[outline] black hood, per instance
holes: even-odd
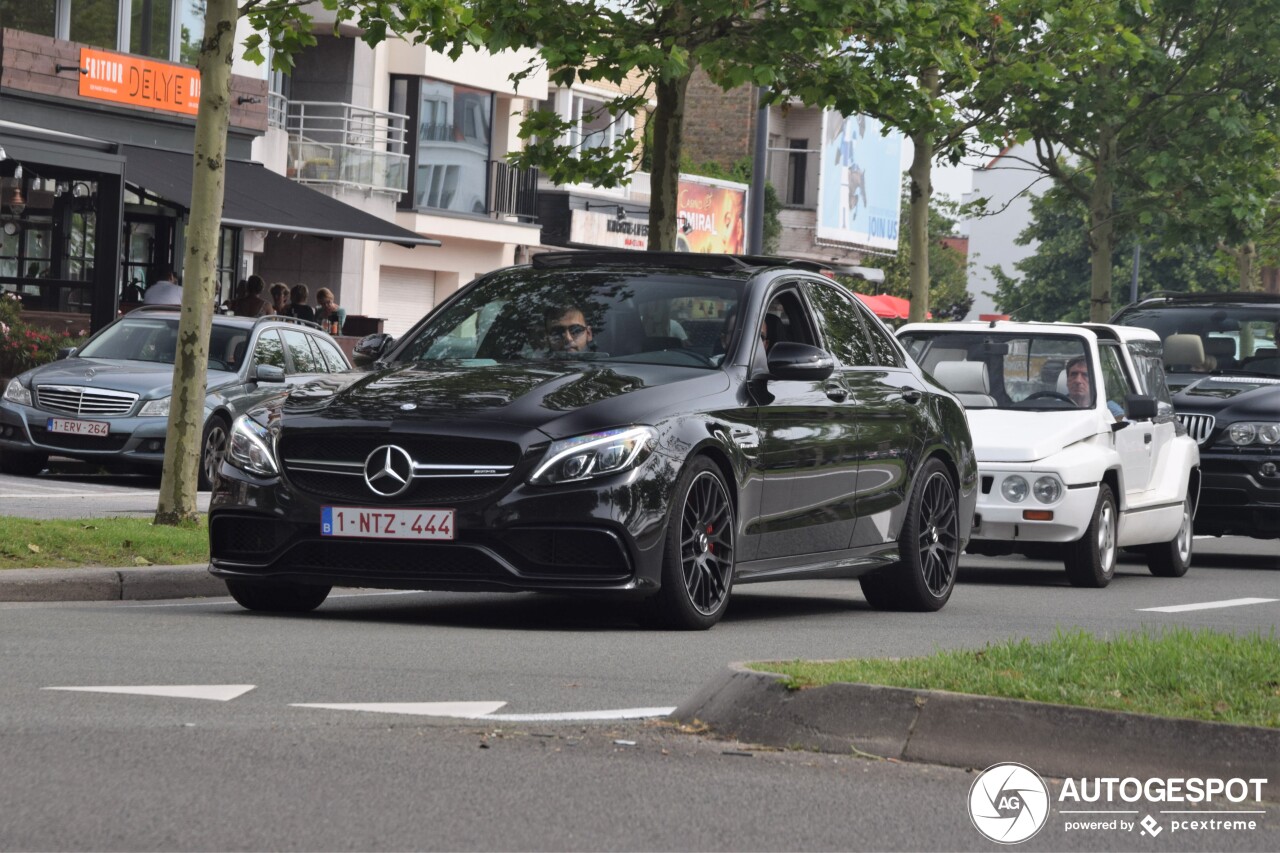
[[[729,387],[728,377],[721,371],[636,363],[595,363],[574,361],[466,366],[445,363],[401,365],[357,376],[354,381],[309,383],[291,393],[283,410],[287,420],[292,414],[307,419],[309,425],[319,426],[321,422],[374,425],[448,423],[453,431],[468,420],[503,423],[540,430],[554,439],[612,425],[652,422],[687,400],[714,395]]]
[[[1215,414],[1219,417],[1228,416],[1233,420],[1251,419],[1280,420],[1280,377],[1254,377],[1223,375],[1206,377],[1183,389],[1172,398],[1175,410],[1179,412]]]

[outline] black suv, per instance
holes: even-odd
[[[406,334],[365,373],[314,381],[237,419],[209,509],[211,568],[241,605],[254,610],[305,611],[320,605],[333,585],[414,589],[606,593],[644,599],[639,612],[672,627],[706,629],[722,618],[734,583],[800,578],[857,577],[873,607],[938,610],[950,595],[976,503],[976,462],[964,413],[957,400],[929,379],[852,293],[805,265],[767,258],[646,252],[538,254],[531,265],[497,270],[459,290]]]
[[[1195,517],[1195,533],[1205,535],[1241,534],[1260,538],[1280,538],[1280,355],[1277,351],[1277,333],[1280,328],[1280,295],[1260,293],[1227,293],[1223,294],[1160,294],[1125,307],[1110,321],[1115,324],[1139,326],[1157,331],[1164,343],[1164,361],[1177,417],[1199,444],[1203,478],[1200,504]]]

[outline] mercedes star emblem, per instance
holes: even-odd
[[[399,495],[408,489],[413,478],[414,462],[406,450],[394,445],[383,445],[371,452],[364,462],[364,479],[371,491],[380,496],[391,497]]]

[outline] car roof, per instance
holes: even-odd
[[[255,317],[215,313],[212,317],[212,322],[219,325],[248,329],[267,323],[278,323],[282,325],[296,325],[316,331],[323,331],[319,324],[286,315],[267,315]],[[151,314],[177,313],[182,306],[169,304],[142,305],[124,316],[137,316]]]
[[[1280,304],[1280,296],[1274,293],[1237,291],[1209,293],[1190,293],[1161,291],[1147,295],[1121,308],[1113,318],[1113,320],[1130,310],[1140,308],[1149,308],[1155,306],[1192,306],[1207,305]]]
[[[638,267],[653,269],[724,273],[745,276],[765,270],[782,268],[818,273],[831,273],[830,267],[818,262],[781,257],[758,255],[741,255],[618,250],[602,251],[544,252],[531,257],[531,266],[536,269],[589,269],[603,267]]]
[[[992,321],[970,321],[919,323],[906,324],[897,330],[898,335],[910,332],[978,332],[1013,335],[1018,334],[1081,334],[1086,337],[1097,337],[1098,324],[1083,324],[1056,322],[1052,323],[994,320]],[[1100,328],[1112,328],[1104,326]]]

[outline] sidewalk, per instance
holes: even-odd
[[[25,569],[0,570],[0,602],[142,600],[218,596],[228,595],[224,582],[208,573],[207,563],[193,565],[126,568]]]

